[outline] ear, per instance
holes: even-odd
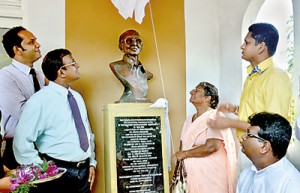
[[[206,102],[207,100],[210,104],[211,98],[211,96],[207,96],[205,100]]]
[[[270,142],[269,141],[265,141],[263,142],[262,143],[262,147],[260,149],[260,153],[265,154],[271,151],[272,153],[272,148]]]
[[[259,44],[259,53],[261,53],[265,51],[267,51],[267,47],[265,43],[266,42],[262,42],[260,43]]]
[[[23,52],[22,48],[18,47],[19,46],[15,46],[14,45],[13,50],[15,54],[16,55],[20,55],[21,53],[22,50]]]
[[[63,78],[65,78],[66,77],[65,72],[64,70],[60,69],[59,71],[58,69],[57,75],[58,73],[58,77]]]

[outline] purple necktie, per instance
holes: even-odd
[[[38,80],[36,76],[36,73],[34,69],[32,68],[31,67],[30,74],[32,74],[34,86],[35,92],[39,91],[40,90],[40,86]]]
[[[77,131],[79,136],[80,144],[81,148],[86,152],[89,146],[89,144],[85,127],[84,126],[77,103],[75,99],[71,93],[72,92],[68,91],[68,99],[71,109],[75,123]]]

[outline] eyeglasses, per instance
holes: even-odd
[[[249,130],[250,129],[247,129],[247,133],[246,133],[248,137],[255,138],[262,141],[267,141],[267,140],[255,135],[250,133]]]
[[[69,66],[72,66],[77,67],[78,64],[75,60],[74,62],[64,65],[59,68],[59,70],[63,68],[65,68]]]
[[[142,44],[142,40],[138,37],[129,37],[127,38],[123,41],[127,44],[133,44],[131,43],[136,42],[138,44]]]

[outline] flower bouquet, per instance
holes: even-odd
[[[58,168],[54,163],[53,161],[48,161],[44,160],[43,163],[35,165],[34,164],[24,165],[19,166],[16,170],[15,174],[11,175],[11,178],[10,183],[11,181],[10,190],[14,193],[28,193],[31,187],[36,187],[36,185],[35,184],[44,182],[49,181],[55,179],[59,177],[64,173],[65,173],[66,169],[62,168]]]

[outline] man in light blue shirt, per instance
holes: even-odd
[[[20,164],[41,163],[43,158],[49,160],[53,160],[58,167],[63,167],[68,170],[62,177],[49,183],[45,183],[38,186],[37,192],[62,192],[83,193],[90,192],[95,178],[95,168],[97,163],[95,159],[94,144],[94,136],[91,130],[84,101],[80,94],[70,88],[70,85],[80,77],[78,72],[79,64],[76,63],[71,53],[65,49],[59,49],[49,52],[45,57],[42,64],[43,72],[49,81],[49,85],[40,90],[27,101],[19,121],[16,131],[14,141],[14,151],[16,159]],[[75,117],[73,118],[71,107],[68,100],[68,92],[73,95],[77,103],[88,141],[88,150],[81,149],[80,137],[77,131]]]

